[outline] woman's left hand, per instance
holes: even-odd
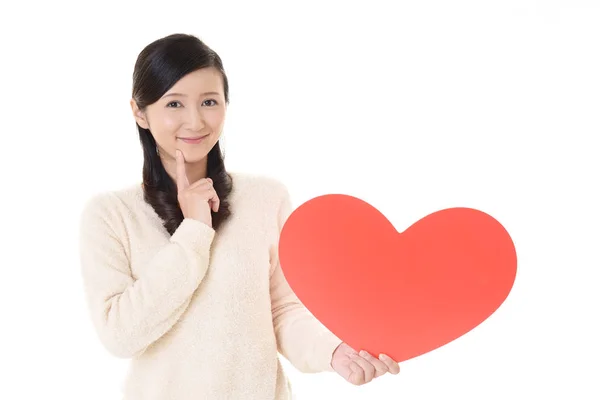
[[[349,382],[355,385],[362,385],[370,382],[375,378],[384,375],[385,373],[398,374],[400,370],[399,364],[389,357],[383,354],[378,358],[364,351],[358,352],[353,349],[344,342],[333,352],[331,365],[334,370],[341,376]]]

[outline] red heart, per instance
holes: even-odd
[[[279,247],[282,270],[292,289],[307,308],[330,330],[354,349],[363,349],[375,355],[386,353],[399,362],[424,354],[448,343],[470,331],[492,315],[505,300],[512,288],[516,276],[517,262],[514,244],[504,227],[488,214],[469,208],[451,208],[431,213],[400,234],[382,213],[367,203],[351,196],[333,194],[318,197],[306,202],[291,213],[282,230]]]

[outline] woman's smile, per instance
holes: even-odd
[[[190,144],[198,144],[200,143],[210,135],[211,134],[206,134],[208,135],[201,136],[197,136],[179,137],[177,138],[185,143]]]

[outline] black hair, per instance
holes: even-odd
[[[223,79],[225,102],[229,104],[229,90],[227,77],[224,70],[222,61],[218,54],[197,37],[186,34],[172,34],[151,43],[140,52],[134,67],[132,97],[142,111],[149,105],[157,101],[178,81],[186,75],[199,69],[213,67],[219,71]],[[167,231],[172,235],[184,218],[177,197],[176,183],[167,173],[157,152],[156,143],[150,131],[136,123],[144,155],[143,172],[143,188],[145,201],[150,204],[161,219]],[[231,212],[228,197],[232,190],[232,180],[225,168],[223,155],[218,141],[207,155],[207,177],[211,178],[220,201],[219,212],[212,212],[212,225],[215,230],[230,216]]]

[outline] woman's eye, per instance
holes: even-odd
[[[181,104],[179,103],[180,102],[174,101],[169,103],[168,102],[167,107],[172,108],[176,108]]]
[[[212,99],[209,99],[205,101],[205,103],[208,102],[214,102],[213,106],[214,105],[217,105],[217,102],[216,101]]]

